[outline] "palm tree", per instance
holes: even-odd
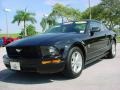
[[[42,27],[42,31],[46,31],[45,30],[47,26],[47,18],[44,17],[44,19],[43,17],[40,23],[41,27]]]
[[[41,21],[40,24],[43,30],[41,31],[45,31],[47,27],[48,28],[49,28],[57,24],[56,18],[53,16],[50,15],[47,17],[44,16]]]
[[[11,22],[13,23],[17,22],[18,23],[18,27],[22,21],[24,24],[24,35],[27,36],[26,27],[26,22],[28,22],[28,21],[32,23],[36,23],[36,21],[34,17],[36,15],[33,13],[27,12],[26,8],[24,11],[20,10],[15,13],[17,13],[14,17],[13,21]]]

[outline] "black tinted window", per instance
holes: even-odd
[[[47,33],[65,33],[70,32],[83,33],[85,32],[86,26],[87,23],[82,23],[80,24],[67,24],[54,26],[49,29],[46,31],[44,32]]]
[[[99,27],[101,30],[101,23],[97,22],[91,22],[90,25],[91,30],[93,27]]]
[[[103,24],[101,24],[101,30],[104,31],[108,30],[108,28]]]

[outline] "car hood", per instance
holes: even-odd
[[[47,45],[45,46],[53,45],[57,42],[60,41],[64,41],[74,39],[72,38],[78,36],[76,35],[81,36],[80,34],[74,33],[46,33],[48,34],[44,34],[36,35],[31,37],[27,37],[19,40],[17,40],[7,45],[7,47],[12,46],[10,47],[15,46],[21,46],[19,47],[24,46],[34,46],[41,45],[42,46]]]

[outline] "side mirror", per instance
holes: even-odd
[[[95,32],[99,32],[100,30],[100,28],[98,27],[92,27],[92,30],[89,32],[91,32],[91,36],[93,36]]]
[[[92,27],[91,33],[92,32],[99,32],[100,30],[100,28],[98,27]]]

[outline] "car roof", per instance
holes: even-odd
[[[73,24],[77,22],[91,22],[92,21],[101,23],[102,22],[97,20],[91,19],[82,19],[84,20],[75,21],[71,21],[60,23],[58,24],[62,25],[69,24]]]

